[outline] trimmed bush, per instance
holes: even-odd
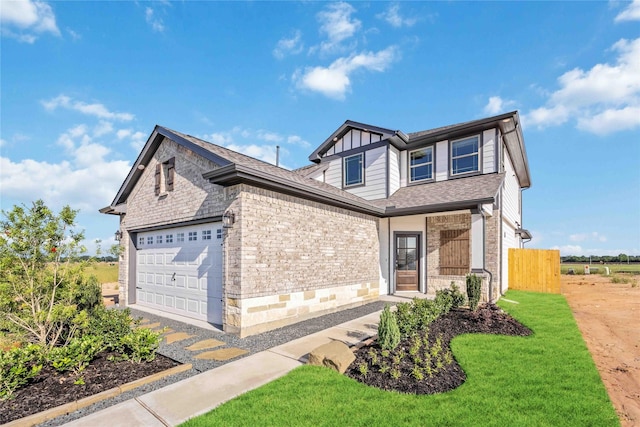
[[[476,310],[480,301],[481,293],[482,278],[474,274],[466,275],[466,280],[467,294],[469,302],[469,306],[472,311]]]
[[[23,386],[39,374],[43,366],[43,352],[41,346],[34,344],[30,344],[25,347],[20,347],[14,348],[8,351],[0,351],[0,400],[5,400],[11,398],[14,391]]]
[[[147,328],[140,328],[135,330],[121,338],[121,342],[123,349],[123,357],[135,363],[140,363],[144,361],[148,362],[154,360],[155,356],[155,352],[159,346],[161,341],[160,334]]]
[[[394,350],[398,345],[400,341],[400,332],[395,314],[391,312],[388,305],[386,305],[380,317],[380,322],[378,328],[378,342],[383,350]]]
[[[101,336],[104,341],[104,346],[106,350],[120,353],[124,352],[124,346],[122,342],[123,337],[131,333],[138,322],[131,317],[130,310],[127,308],[123,310],[100,308],[93,311],[90,321],[87,333],[93,335]]]
[[[459,287],[453,282],[451,282],[450,288],[436,291],[436,296],[435,300],[437,303],[445,308],[445,313],[449,311],[452,308],[456,308],[460,307],[464,305],[466,301],[466,296],[461,292]]]
[[[399,330],[402,337],[407,337],[413,335],[418,329],[417,324],[417,320],[413,312],[412,305],[411,303],[397,303],[396,310],[395,314]]]
[[[81,373],[88,364],[95,358],[98,353],[104,349],[102,338],[98,336],[86,335],[80,338],[74,338],[67,344],[63,346],[51,349],[47,355],[47,359],[52,366],[59,372],[72,371],[77,375]]]

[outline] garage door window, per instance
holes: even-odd
[[[168,234],[167,236],[166,234],[166,243],[173,243],[173,236],[172,234]]]
[[[184,242],[184,233],[177,233],[177,242]]]
[[[202,235],[202,240],[211,240],[212,237],[211,230],[203,230]]]
[[[153,243],[153,236],[149,236],[148,238],[147,236],[147,244],[152,245]]]
[[[158,244],[162,244],[163,240],[163,236],[162,235],[158,235],[157,237],[156,235],[156,243]]]
[[[140,237],[139,240],[139,245],[144,245],[144,237]]]
[[[197,241],[197,231],[193,231],[195,232],[189,232],[188,235],[188,240],[191,241]]]

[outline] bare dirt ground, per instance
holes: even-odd
[[[119,302],[119,285],[117,281],[112,283],[106,283],[102,284],[102,289],[103,301],[106,307],[112,306]]]
[[[611,278],[598,275],[562,275],[562,294],[566,297],[607,390],[620,419],[623,427],[640,426],[640,277],[628,275],[620,276],[629,278],[636,283],[634,288],[631,283],[611,283]]]

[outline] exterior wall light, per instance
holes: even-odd
[[[120,242],[123,235],[121,231],[119,230],[115,232],[115,240],[119,242],[119,240]]]
[[[233,211],[229,210],[229,211],[225,212],[222,217],[223,224],[223,228],[232,228],[235,221],[235,215]]]

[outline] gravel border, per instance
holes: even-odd
[[[131,309],[133,318],[142,317],[149,319],[150,323],[160,322],[162,326],[170,327],[174,332],[184,332],[195,337],[169,344],[161,343],[158,353],[183,363],[192,363],[193,367],[191,370],[164,378],[157,381],[123,393],[118,396],[97,403],[69,414],[53,419],[39,425],[45,427],[59,426],[114,405],[143,395],[225,364],[320,331],[383,309],[388,302],[382,301],[375,301],[361,306],[336,312],[297,323],[260,334],[243,338],[217,331],[209,330],[142,311]],[[200,352],[192,352],[184,348],[198,341],[209,338],[214,338],[226,343],[216,349],[235,347],[247,350],[247,354],[224,361],[202,360],[192,358]]]

